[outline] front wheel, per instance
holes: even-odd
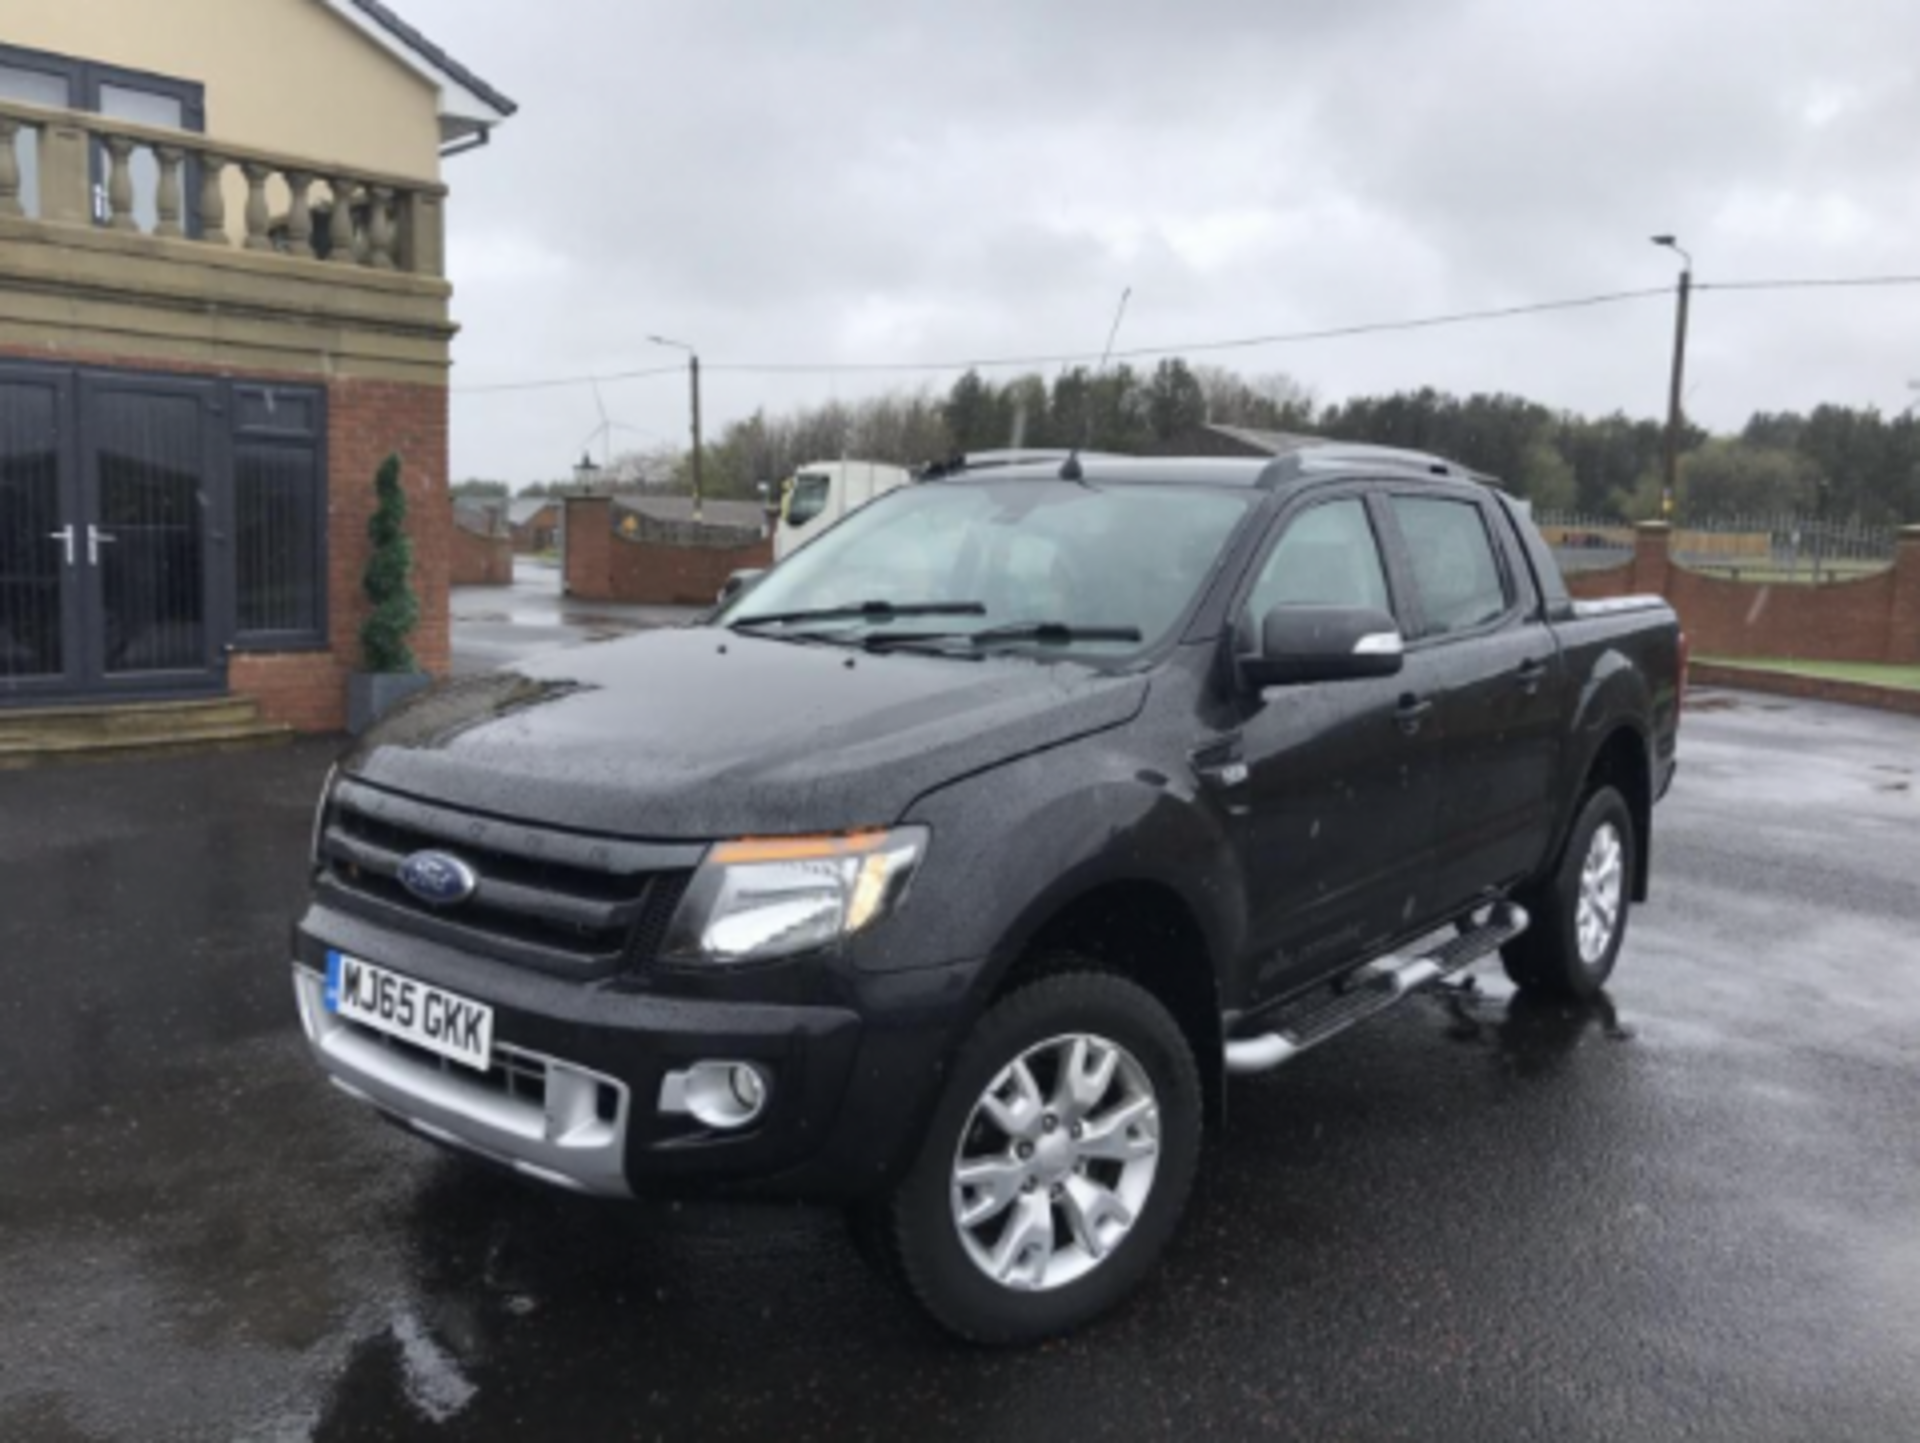
[[[1502,950],[1508,976],[1524,991],[1582,1001],[1598,994],[1612,973],[1625,937],[1631,881],[1635,873],[1635,834],[1631,813],[1622,795],[1612,787],[1600,787],[1588,797],[1577,818],[1557,870],[1522,893],[1519,899],[1531,915],[1530,928]]]
[[[1200,1079],[1187,1041],[1171,1015],[1152,995],[1125,979],[1093,972],[1049,976],[1006,997],[987,1012],[961,1050],[919,1156],[878,1219],[909,1291],[938,1322],[964,1339],[989,1344],[1024,1344],[1075,1328],[1123,1300],[1145,1276],[1178,1224],[1197,1164],[1202,1118]]]

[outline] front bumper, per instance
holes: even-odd
[[[481,958],[320,907],[296,931],[293,973],[301,1019],[316,1062],[339,1088],[432,1140],[470,1152],[545,1182],[598,1196],[723,1191],[831,1200],[869,1192],[907,1161],[920,1115],[936,1089],[959,988],[945,993],[946,1007],[878,1008],[868,1014],[833,1006],[693,999],[587,985]],[[484,1075],[387,1039],[324,1010],[325,954],[335,948],[493,1007],[496,1068]],[[770,1083],[765,1111],[751,1125],[734,1131],[711,1130],[665,1104],[663,1082],[699,1061],[751,1062]]]
[[[625,1196],[631,1192],[625,1169],[626,1142],[633,1101],[630,1088],[619,1079],[505,1043],[495,1045],[495,1068],[486,1075],[398,1046],[325,1010],[323,974],[296,965],[293,977],[301,1021],[316,1059],[337,1088],[440,1143],[466,1150],[539,1180],[597,1196]]]

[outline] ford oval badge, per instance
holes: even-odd
[[[454,856],[438,851],[421,851],[408,856],[399,867],[398,880],[409,893],[432,906],[443,907],[462,903],[474,894],[479,884],[479,878],[472,868]]]

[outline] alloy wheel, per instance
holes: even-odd
[[[1581,961],[1594,967],[1604,959],[1617,929],[1624,891],[1624,850],[1619,832],[1612,822],[1604,822],[1596,829],[1591,837],[1581,874],[1576,916],[1576,928]]]
[[[954,1158],[951,1186],[952,1219],[964,1248],[978,1269],[1000,1286],[1021,1292],[1061,1288],[1087,1275],[1118,1249],[1141,1215],[1153,1188],[1160,1156],[1159,1105],[1146,1070],[1122,1045],[1092,1034],[1068,1034],[1037,1043],[995,1076],[973,1107]]]

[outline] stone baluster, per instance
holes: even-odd
[[[21,173],[15,147],[20,123],[0,115],[0,217],[19,217],[24,215],[24,208],[20,199]]]
[[[155,153],[160,169],[156,198],[157,222],[154,234],[160,238],[184,238],[181,173],[186,151],[176,146],[155,146]]]
[[[269,212],[265,187],[273,169],[265,164],[254,162],[242,162],[241,168],[249,189],[245,212],[246,231],[245,250],[264,251],[273,249],[269,233]]]
[[[283,173],[291,195],[287,223],[287,238],[292,254],[303,257],[311,257],[312,226],[309,195],[314,178],[309,172],[289,170]]]
[[[375,269],[394,270],[394,228],[392,214],[393,188],[384,186],[370,186],[368,190],[370,207],[369,224],[371,255],[370,263]]]
[[[129,137],[108,134],[103,141],[109,157],[107,196],[110,214],[109,227],[116,230],[137,231],[138,224],[134,214],[131,160],[134,143]]]
[[[225,246],[231,243],[226,231],[226,216],[224,178],[228,163],[225,158],[216,154],[206,153],[201,156],[201,197],[200,202],[201,240],[207,243]]]
[[[330,246],[328,258],[331,263],[352,264],[356,263],[355,246],[355,230],[352,211],[355,187],[351,181],[341,175],[329,178],[332,201],[328,224]]]

